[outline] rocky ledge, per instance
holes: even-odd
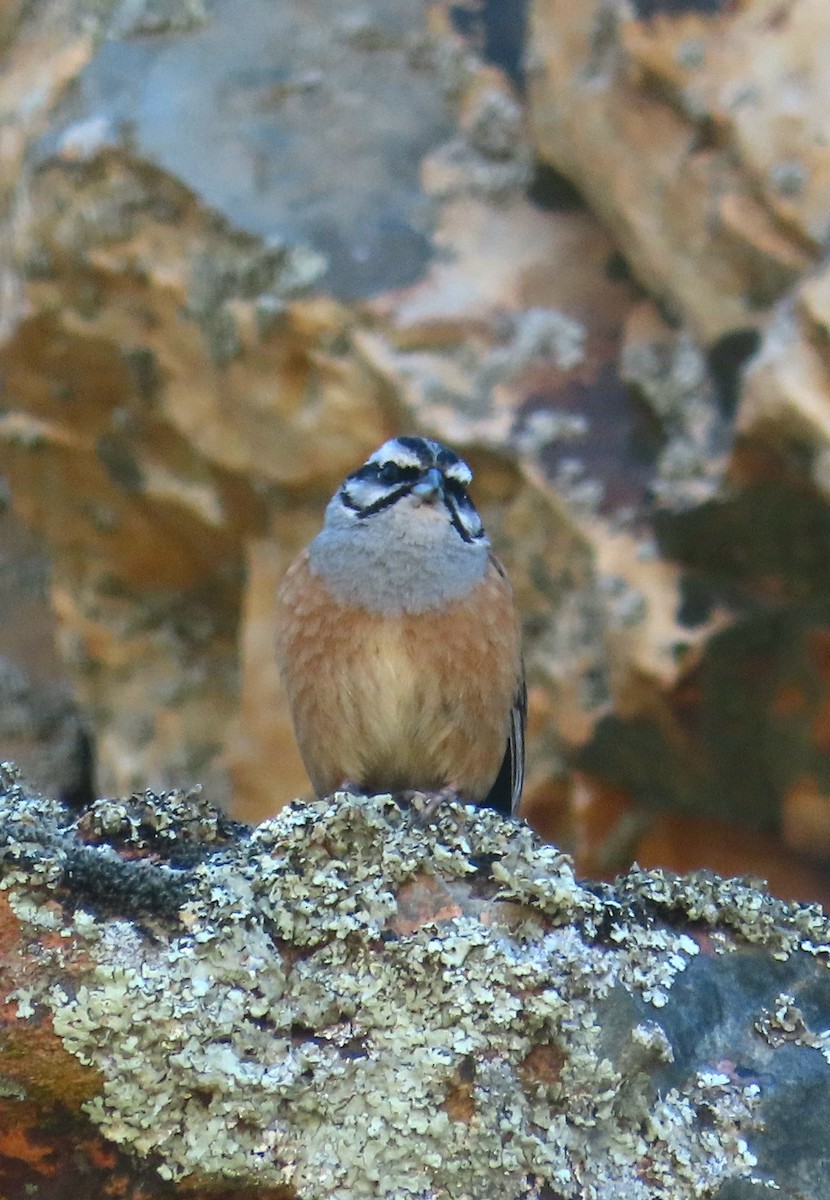
[[[519,822],[448,803],[431,823],[394,797],[342,794],[311,804],[294,803],[253,830],[227,821],[195,791],[99,800],[83,813],[31,793],[8,765],[0,777],[2,828],[0,914],[0,1190],[7,1196],[55,1197],[73,1172],[80,1188],[118,1186],[120,1196],[224,1195],[312,1200],[362,1197],[581,1200],[755,1196],[760,1186],[819,1200],[830,1163],[830,923],[819,908],[775,901],[752,882],[634,869],[611,885],[578,882],[568,859]]]

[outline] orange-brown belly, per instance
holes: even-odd
[[[337,605],[302,556],[291,568],[279,592],[278,655],[301,753],[315,789],[322,796],[349,779],[371,790],[456,787],[470,800],[483,800],[497,775],[506,748],[510,712],[520,673],[519,635],[509,585],[493,566],[470,594],[439,611],[389,616]]]

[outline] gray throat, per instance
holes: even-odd
[[[361,521],[342,506],[336,496],[327,509],[325,527],[310,545],[311,572],[320,577],[338,602],[386,614],[417,613],[439,608],[465,595],[484,577],[489,557],[489,543],[485,538],[467,544],[440,511],[425,508],[414,513],[406,500]]]

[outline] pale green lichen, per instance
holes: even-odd
[[[766,893],[761,880],[722,878],[705,869],[682,877],[663,870],[644,871],[634,867],[620,882],[626,891],[665,913],[682,913],[686,921],[727,928],[749,942],[770,947],[774,957],[784,960],[797,948],[816,955],[830,954],[830,927],[827,916],[819,904],[791,905]]]
[[[85,812],[81,822],[84,833],[88,840],[103,841],[115,840],[120,844],[141,847],[163,842],[182,844],[194,841],[209,843],[221,841],[228,823],[206,799],[199,788],[166,794],[164,805],[159,805],[153,792],[137,793],[126,799],[105,798],[94,801]]]
[[[780,993],[776,998],[770,1010],[764,1011],[755,1022],[755,1029],[771,1047],[775,1048],[788,1043],[798,1046],[814,1048],[820,1052],[826,1061],[830,1065],[830,1030],[824,1030],[818,1033],[811,1030],[800,1007],[796,1004],[796,998],[788,993]]]
[[[15,1080],[0,1074],[0,1099],[21,1101],[25,1101],[29,1098],[25,1088],[24,1088]]]
[[[356,1200],[373,1197],[461,1200],[558,1195],[567,1200],[675,1200],[712,1195],[724,1180],[749,1176],[755,1162],[746,1140],[756,1121],[758,1086],[706,1071],[660,1095],[649,1086],[649,1070],[673,1057],[665,1031],[636,1015],[646,1003],[658,1009],[698,949],[687,933],[640,918],[626,907],[626,889],[667,909],[680,907],[681,882],[645,872],[612,893],[578,885],[566,857],[497,815],[446,804],[430,826],[390,797],[342,796],[291,808],[189,870],[187,898],[164,936],[150,937],[132,922],[80,908],[68,926],[93,963],[74,993],[54,984],[43,996],[65,1048],[103,1074],[104,1087],[84,1108],[106,1137],[137,1153],[157,1155],[161,1174],[174,1180],[188,1175],[291,1186],[303,1200]],[[457,908],[404,932],[395,926],[402,886],[432,876],[459,898]],[[611,1052],[604,1037],[602,1007],[623,991],[639,1006]],[[49,887],[23,894],[13,860],[15,911],[37,933]],[[697,920],[723,921],[715,889],[689,886],[683,901]],[[803,917],[785,937],[779,925],[760,924],[776,948],[805,941]],[[727,897],[734,920],[747,929],[758,908],[738,891]],[[6,805],[19,822],[22,799],[6,793]]]

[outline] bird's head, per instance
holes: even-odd
[[[310,546],[311,570],[322,577],[335,597],[383,612],[420,611],[439,606],[466,593],[485,574],[490,544],[479,516],[466,490],[473,476],[469,467],[452,451],[433,440],[417,437],[398,437],[385,443],[359,468],[347,477],[327,507],[323,529]]]
[[[466,491],[473,477],[470,468],[452,451],[434,440],[418,437],[399,437],[388,441],[372,454],[364,465],[347,477],[329,507],[345,510],[355,524],[368,522],[394,507],[412,523],[413,529],[428,522],[433,525],[440,520],[465,543],[487,542],[480,518]]]

